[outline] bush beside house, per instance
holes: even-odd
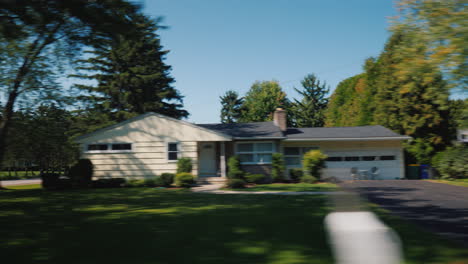
[[[461,145],[459,146],[449,148],[442,152],[437,153],[432,160],[433,167],[439,172],[442,178],[453,179],[468,178],[468,145]]]
[[[177,173],[191,173],[192,171],[192,162],[191,158],[185,157],[183,158],[179,158],[177,161]]]
[[[285,169],[285,164],[283,156],[281,153],[273,153],[272,158],[272,170],[271,175],[272,173],[272,178],[273,182],[284,182],[285,179],[284,175]]]
[[[320,178],[321,170],[326,167],[325,166],[325,161],[327,157],[328,156],[324,154],[319,150],[312,150],[304,154],[303,161],[303,175],[301,178],[301,182],[312,183],[316,182]]]
[[[175,179],[175,184],[177,187],[190,188],[194,183],[195,185],[195,177],[190,173],[182,172],[184,173],[180,173],[176,174]]]

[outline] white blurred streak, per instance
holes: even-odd
[[[328,214],[324,221],[327,229],[331,246],[335,257],[336,263],[341,264],[398,264],[403,262],[403,256],[401,250],[401,244],[400,240],[394,231],[379,220],[372,212],[336,212]]]

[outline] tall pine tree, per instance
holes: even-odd
[[[137,26],[135,31],[120,35],[108,41],[104,41],[102,45],[90,52],[94,56],[86,60],[81,61],[82,65],[79,69],[85,71],[83,74],[73,76],[97,81],[97,86],[78,84],[77,88],[88,92],[88,95],[81,97],[93,111],[104,113],[117,122],[145,112],[155,112],[179,119],[187,117],[189,112],[182,109],[182,96],[171,84],[175,81],[169,74],[171,67],[164,63],[165,55],[169,52],[162,49],[159,37],[156,32],[158,28],[158,22],[143,15],[138,14],[131,17]]]
[[[238,93],[234,91],[231,90],[226,92],[223,96],[220,96],[221,104],[222,108],[221,109],[221,113],[220,117],[222,123],[236,123],[240,117],[241,115],[241,108],[243,101],[243,99],[239,97]]]
[[[325,83],[321,83],[314,74],[309,74],[300,82],[304,90],[301,90],[294,88],[303,98],[300,100],[295,99],[292,105],[291,111],[293,111],[293,125],[297,127],[322,127],[324,124],[324,112],[328,103],[326,96],[329,91]]]

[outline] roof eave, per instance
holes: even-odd
[[[355,138],[286,138],[285,141],[371,141],[390,140],[407,140],[412,139],[411,137],[407,136],[400,136],[398,137],[375,137]]]
[[[286,137],[233,137],[234,140],[251,140],[268,139],[286,139]]]

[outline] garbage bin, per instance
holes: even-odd
[[[407,167],[406,174],[406,178],[409,179],[420,179],[420,164],[409,164]]]
[[[420,167],[420,178],[423,179],[429,179],[429,174],[430,166],[425,164],[421,164]]]

